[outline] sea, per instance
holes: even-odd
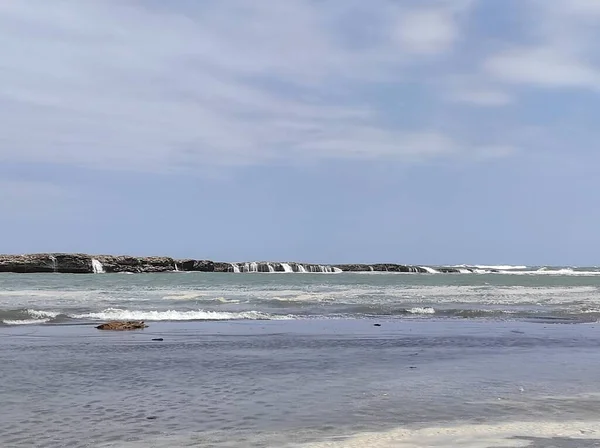
[[[457,266],[460,273],[440,273],[434,265],[424,273],[363,272],[359,273],[222,273],[176,272],[145,274],[0,274],[0,447],[157,447],[407,448],[426,447],[506,448],[511,447],[600,447],[600,267]],[[129,332],[104,332],[94,327],[109,320],[144,320],[148,328]]]

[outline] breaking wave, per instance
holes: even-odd
[[[0,311],[0,323],[7,325],[29,325],[42,324],[56,320],[61,314],[57,312],[55,312],[31,309],[20,309],[18,310]]]
[[[50,321],[50,319],[27,319],[15,320],[6,319],[1,321],[6,325],[32,325],[46,323]]]
[[[405,311],[410,314],[435,314],[436,310],[434,308],[430,307],[415,307],[405,310]]]
[[[272,320],[291,319],[291,316],[274,315],[267,313],[256,311],[231,312],[209,311],[202,310],[186,311],[167,310],[163,311],[153,310],[148,311],[138,310],[131,310],[111,308],[98,312],[68,315],[74,319],[105,320],[133,320],[156,321],[190,321],[235,320]]]

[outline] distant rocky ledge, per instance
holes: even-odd
[[[176,271],[221,272],[239,273],[244,272],[334,273],[345,272],[367,272],[371,271],[384,272],[431,273],[457,273],[471,270],[451,267],[438,267],[434,268],[418,266],[395,264],[341,264],[327,265],[308,263],[286,262],[249,262],[235,263],[190,259],[176,259],[169,257],[143,257],[125,256],[53,253],[43,253],[39,254],[11,255],[0,255],[0,272],[21,273],[75,273],[79,274],[100,273],[152,273]]]

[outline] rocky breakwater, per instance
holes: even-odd
[[[170,257],[143,257],[125,256],[100,255],[93,256],[93,260],[97,260],[100,264],[103,271],[108,273],[111,272],[117,273],[121,272],[144,273],[148,273],[165,272],[177,270],[176,261]]]
[[[85,254],[44,253],[40,254],[12,255],[0,255],[0,272],[25,273],[50,273],[54,272],[69,273],[89,273],[93,272],[91,256]]]
[[[177,264],[177,270],[183,271],[204,272],[230,272],[232,268],[230,263],[221,262],[217,262],[209,260],[181,259],[179,260],[174,260]]]
[[[102,255],[51,253],[41,253],[39,254],[13,255],[0,255],[0,272],[23,273],[93,273],[97,274],[106,273],[156,273],[178,271],[248,273],[329,273],[352,272],[392,272],[415,273],[457,273],[474,272],[467,268],[458,269],[451,267],[438,267],[434,269],[428,267],[388,263],[372,264],[348,264],[324,265],[309,263],[260,261],[231,263],[192,259],[174,259],[170,257],[139,257],[124,255]]]
[[[77,274],[115,272],[130,272],[134,273],[151,272],[163,272],[172,271],[177,269],[174,259],[169,257],[143,257],[100,255],[53,253],[41,253],[39,254],[11,255],[0,255],[0,272],[21,273],[72,273]]]

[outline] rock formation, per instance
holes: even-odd
[[[66,273],[92,273],[91,256],[83,254],[73,254],[55,253],[53,254],[38,254],[16,255],[0,255],[0,272],[27,273],[59,272]]]
[[[203,260],[186,259],[182,260],[174,260],[178,263],[179,270],[186,271],[211,272],[215,272],[215,262],[208,260]]]
[[[141,329],[148,328],[143,321],[112,321],[100,325],[95,328],[101,330],[120,331],[124,331]]]
[[[285,262],[243,262],[233,263],[219,262],[203,259],[174,259],[170,257],[138,257],[123,255],[98,255],[55,253],[44,253],[40,254],[12,255],[0,255],[0,272],[25,273],[116,273],[124,272],[137,273],[155,273],[177,271],[214,272],[218,273],[233,272],[268,272],[323,273],[346,272],[367,272],[372,271],[383,272],[427,273],[427,269],[417,266],[388,263],[369,264],[350,264],[322,265],[311,263]],[[458,273],[469,269],[458,269],[451,267],[440,267],[435,269],[441,273]]]
[[[170,257],[144,257],[122,256],[103,255],[99,256],[94,256],[102,265],[106,273],[107,272],[132,272],[136,273],[151,272],[166,272],[174,270],[175,260]]]

